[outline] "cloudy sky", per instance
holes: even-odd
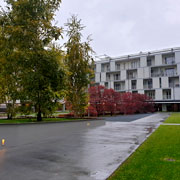
[[[56,15],[56,19],[61,27],[67,20],[71,14],[78,14],[86,28],[84,32],[84,37],[91,33],[93,41],[91,44],[93,48],[97,55],[101,55],[105,54],[113,57],[133,53],[137,53],[141,51],[145,51],[156,50],[164,48],[179,47],[180,45],[180,0],[63,0],[60,8]],[[3,5],[2,0],[0,0],[0,4]]]

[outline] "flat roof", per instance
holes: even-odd
[[[173,47],[175,48],[171,48],[158,50],[146,52],[141,52],[134,54],[125,55],[116,57],[111,57],[107,55],[96,56],[95,63],[107,63],[111,61],[121,61],[131,59],[139,58],[145,56],[153,56],[159,54],[164,54],[173,52],[180,51],[180,47]]]

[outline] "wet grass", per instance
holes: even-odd
[[[170,116],[166,119],[164,123],[180,123],[180,113],[172,113],[171,116]]]
[[[10,120],[6,119],[0,119],[0,124],[14,124],[29,123],[37,123],[37,122],[36,118],[23,118],[21,119],[14,119]],[[67,118],[43,118],[42,122],[41,120],[42,124],[44,122],[57,122],[72,121],[83,120],[83,119]]]
[[[160,126],[130,157],[122,164],[108,180],[180,180],[180,126]]]

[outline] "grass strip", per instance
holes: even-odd
[[[6,119],[0,119],[0,124],[14,124],[29,123],[37,123],[37,119],[35,118],[23,118],[21,119],[14,119],[10,120]],[[57,122],[70,121],[85,120],[83,119],[67,118],[42,118],[44,119],[40,122]]]
[[[170,116],[166,119],[164,123],[180,123],[180,113],[172,113],[171,116]]]
[[[180,180],[180,126],[160,126],[129,158],[114,172],[108,180]]]

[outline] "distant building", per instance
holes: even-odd
[[[118,92],[129,92],[136,93],[145,94],[151,97],[154,101],[156,105],[156,109],[160,111],[180,111],[180,48],[172,48],[158,51],[154,51],[145,53],[141,52],[140,53],[112,58],[107,56],[101,58],[95,62],[95,85],[102,85],[107,88],[111,88]]]

